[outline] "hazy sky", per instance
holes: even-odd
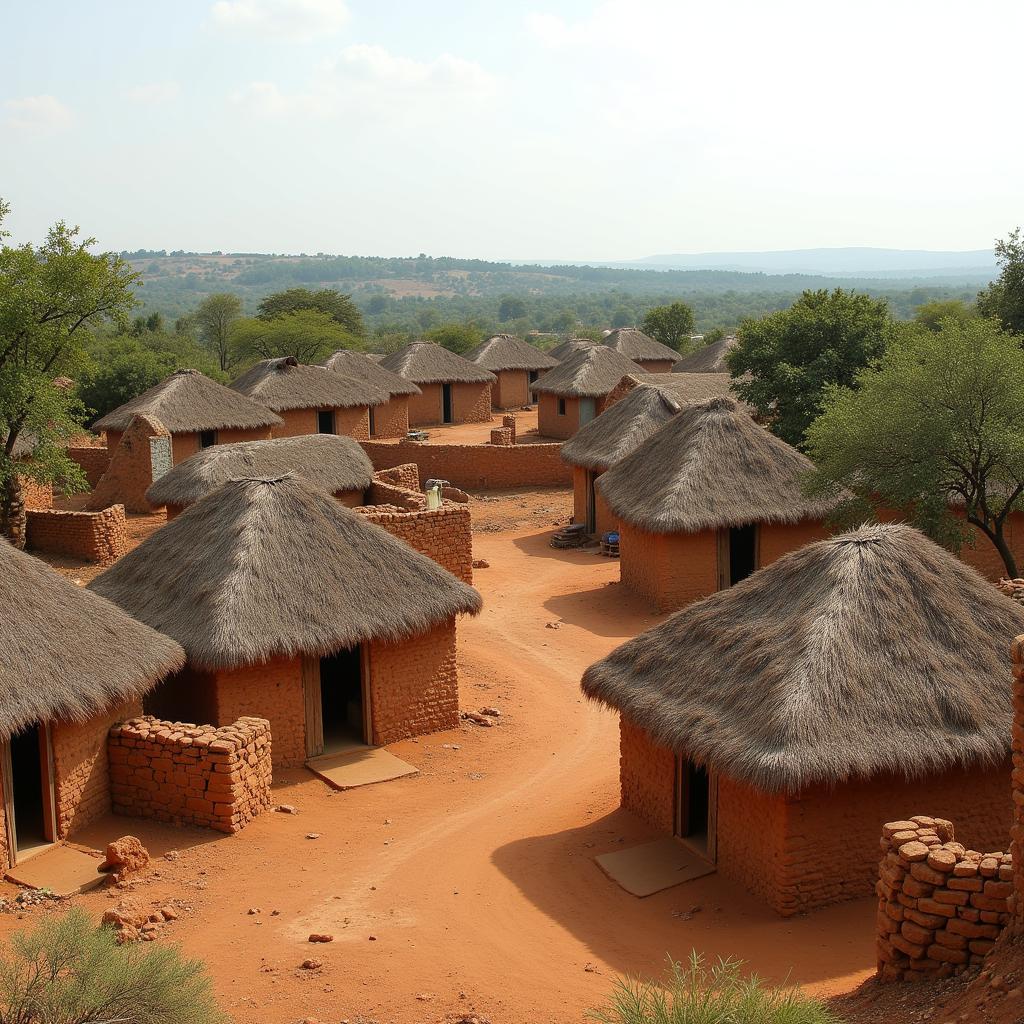
[[[50,0],[0,0],[6,47],[0,67],[0,193],[14,204],[8,226],[18,239],[37,238],[58,217],[78,223],[106,247],[475,256],[485,258],[633,258],[655,253],[858,245],[943,249],[982,248],[1024,219],[1024,134],[1020,129],[1019,59],[1024,17],[1021,0],[774,0],[564,0],[534,3],[511,0]]]

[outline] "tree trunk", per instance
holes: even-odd
[[[15,472],[7,480],[0,483],[0,536],[5,538],[15,547],[23,551],[26,545],[27,519],[24,497],[21,480]]]
[[[1006,543],[1003,530],[1003,521],[998,522],[993,531],[992,541],[997,549],[1004,563],[1007,573],[1008,579],[1013,579],[1018,578],[1018,570],[1016,561],[1012,551]]]

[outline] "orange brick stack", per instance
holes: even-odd
[[[78,512],[48,509],[42,510],[28,510],[27,515],[28,524],[27,537],[29,546],[40,551],[70,555],[86,561],[104,565],[111,564],[127,551],[128,540],[124,505],[117,504],[98,512]]]
[[[266,719],[244,717],[229,726],[219,727],[164,721],[143,715],[110,729],[108,742],[113,808],[116,813],[211,828],[219,832],[234,833],[271,806],[271,729]]]
[[[981,963],[1010,919],[1009,898],[1013,890],[1013,863],[1010,853],[978,853],[955,842],[952,822],[920,815],[905,821],[892,821],[883,826],[880,877],[876,887],[879,899],[877,922],[877,970],[882,980],[917,980],[931,973],[947,976]]]
[[[1024,938],[1024,637],[1018,637],[1013,644],[1013,701],[1014,715],[1012,739],[1013,745],[1012,795],[1014,806],[1014,823],[1011,830],[1012,842],[1011,848],[1015,870],[1014,879],[1015,893],[1010,905],[1014,915],[1013,927],[1015,934]]]
[[[372,506],[366,506],[358,510],[367,520],[376,524],[418,551],[431,558],[458,578],[469,584],[473,583],[471,514],[468,505],[445,501],[438,510],[406,510],[388,505],[379,510]]]
[[[514,444],[512,431],[506,427],[494,428],[490,431],[490,444],[500,446],[510,446]]]
[[[375,506],[390,506],[411,511],[417,511],[425,508],[425,495],[417,489],[411,489],[400,483],[392,483],[376,477],[364,496],[363,508],[372,510]]]
[[[502,426],[510,430],[513,444],[517,443],[517,422],[515,414],[511,413],[512,414],[504,414],[502,418]]]
[[[419,467],[414,463],[405,463],[391,468],[374,471],[374,479],[380,482],[393,484],[414,492],[420,492]]]

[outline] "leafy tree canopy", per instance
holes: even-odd
[[[519,296],[503,296],[500,302],[498,313],[498,317],[503,323],[514,320],[521,319],[527,315],[528,307],[525,299]]]
[[[294,312],[281,314],[269,319],[247,318],[237,321],[232,328],[230,342],[236,361],[243,364],[267,358],[294,356],[300,363],[309,364],[321,362],[335,351],[342,348],[362,349],[362,340],[325,312],[309,309],[301,309]]]
[[[429,339],[454,352],[462,354],[480,343],[483,339],[483,334],[475,325],[468,323],[447,323],[427,331],[425,336]]]
[[[1000,276],[978,295],[977,302],[980,315],[998,318],[1006,330],[1019,335],[1024,335],[1024,234],[1019,226],[1004,240],[997,240],[995,244],[995,256],[1001,268]]]
[[[361,310],[352,301],[351,296],[334,289],[327,288],[314,291],[303,287],[296,287],[269,295],[260,302],[257,315],[260,319],[267,320],[284,315],[302,311],[312,311],[325,314],[354,336],[361,337],[365,332]]]
[[[941,329],[942,322],[951,318],[963,323],[977,315],[975,310],[961,300],[935,300],[919,306],[915,313],[913,321],[931,331],[937,331]]]
[[[215,356],[220,370],[227,372],[237,361],[237,351],[232,342],[233,325],[242,316],[242,303],[238,296],[231,293],[222,292],[211,294],[204,299],[192,315],[191,319],[199,332],[200,339]]]
[[[644,317],[641,324],[641,331],[659,342],[681,353],[687,352],[690,347],[690,339],[694,326],[694,313],[690,306],[683,302],[674,302],[670,304],[652,308]]]

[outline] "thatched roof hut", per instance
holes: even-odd
[[[643,369],[633,362],[613,349],[599,345],[579,350],[530,386],[534,392],[581,398],[597,398],[607,395],[627,374],[643,374]]]
[[[170,470],[152,484],[146,494],[147,501],[154,507],[168,505],[187,506],[199,501],[228,481],[258,477],[276,477],[293,472],[327,494],[367,489],[373,480],[373,467],[362,446],[349,436],[328,434],[313,434],[215,446],[201,451]]]
[[[519,337],[506,334],[498,334],[489,338],[465,353],[465,358],[483,368],[495,373],[507,370],[535,371],[555,367],[559,361]]]
[[[327,368],[351,380],[364,382],[369,386],[383,390],[392,396],[417,394],[421,391],[416,384],[384,368],[379,362],[387,357],[379,354],[355,352],[351,350],[341,349],[332,354],[323,364]]]
[[[672,368],[673,373],[687,372],[696,373],[728,373],[728,368],[725,357],[738,345],[738,339],[734,336],[728,336],[695,351],[677,362]]]
[[[631,375],[622,381],[621,390],[641,385],[653,387],[682,406],[696,404],[721,396],[735,397],[732,392],[733,378],[727,373],[643,373]],[[617,388],[613,398],[621,391]]]
[[[323,408],[345,409],[360,406],[375,406],[388,401],[390,393],[362,378],[344,377],[322,366],[300,365],[294,356],[261,360],[231,383],[231,388],[258,403],[276,412],[298,409]]]
[[[89,587],[182,644],[193,666],[208,669],[232,668],[264,662],[277,656],[324,655],[368,641],[394,641],[429,630],[461,613],[476,613],[482,604],[479,594],[428,558],[351,511],[296,475],[230,481],[187,509],[92,582]]]
[[[735,400],[722,397],[687,407],[635,450],[602,475],[596,486],[613,512],[624,521],[652,533],[692,532],[754,523],[795,523],[805,518],[826,518],[835,502],[808,498],[804,493],[804,481],[814,467],[808,458],[754,422]]]
[[[736,585],[689,606],[587,669],[581,686],[588,696],[618,709],[661,744],[713,769],[766,791],[796,791],[815,783],[831,784],[885,773],[913,777],[954,767],[997,765],[1008,757],[1011,722],[1009,640],[1024,631],[1024,611],[957,558],[906,525],[868,526],[794,551]]]
[[[172,434],[228,429],[256,429],[282,425],[282,420],[274,412],[231,389],[212,380],[195,369],[183,369],[174,372],[159,383],[101,418],[92,426],[95,431],[126,431],[135,415],[142,415],[159,420]]]
[[[0,601],[6,613],[0,640],[0,737],[2,741],[37,721],[84,721],[146,693],[162,678],[183,666],[185,654],[177,643],[137,621],[110,602],[76,586],[41,561],[0,541]]]
[[[553,347],[547,354],[560,363],[582,349],[597,347],[598,343],[588,338],[570,338]]]
[[[380,364],[386,369],[418,385],[434,383],[492,383],[495,379],[494,374],[457,354],[433,342],[418,339],[404,348],[386,357]]]
[[[611,331],[601,343],[635,362],[676,362],[679,353],[645,334],[636,328],[622,327]]]

